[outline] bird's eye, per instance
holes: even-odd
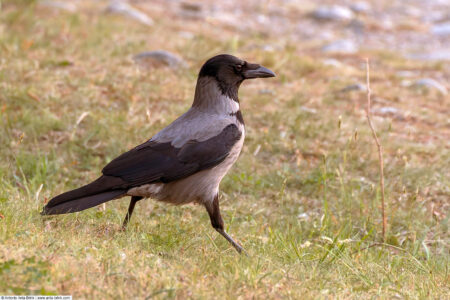
[[[241,72],[242,70],[242,65],[236,65],[235,68],[237,72]]]

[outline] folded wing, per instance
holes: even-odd
[[[126,182],[132,187],[155,182],[163,182],[165,183],[187,177],[199,171],[214,167],[223,161],[229,154],[232,148],[241,137],[242,134],[235,124],[230,124],[222,130],[220,134],[205,141],[199,142],[194,140],[188,142],[180,148],[176,148],[169,143],[158,143],[154,141],[149,141],[123,154],[112,161],[102,170],[103,174],[107,176],[119,177]]]
[[[126,195],[128,189],[145,184],[160,182],[166,183],[184,178],[202,170],[214,167],[222,162],[229,154],[232,148],[241,137],[241,133],[236,125],[231,124],[224,128],[220,134],[207,140],[201,142],[193,140],[186,143],[178,149],[169,143],[160,143],[149,141],[123,154],[112,161],[102,170],[103,175],[93,182],[77,189],[66,192],[51,199],[43,209],[42,214],[60,214],[80,211]]]

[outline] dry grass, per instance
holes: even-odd
[[[410,70],[422,77],[449,78],[449,63],[410,61],[392,52],[363,50],[357,55],[335,55],[342,65],[334,67],[323,64],[324,55],[307,43],[296,43],[281,35],[265,35],[254,31],[240,32],[231,26],[184,19],[164,10],[165,1],[142,6],[155,20],[155,27],[146,27],[123,18],[102,13],[105,1],[81,1],[78,13],[59,12],[25,1],[3,1],[0,19],[0,146],[0,294],[68,294],[87,299],[158,297],[163,298],[330,298],[447,298],[449,293],[449,149],[448,98],[434,92],[402,86],[398,71]],[[72,215],[43,218],[38,214],[46,199],[97,177],[102,166],[121,152],[147,139],[188,108],[192,100],[196,75],[203,61],[212,55],[223,52],[235,54],[250,61],[261,62],[278,74],[277,79],[247,82],[241,87],[240,96],[248,131],[244,150],[237,164],[222,183],[222,209],[228,231],[242,243],[251,257],[240,256],[210,227],[207,213],[199,206],[172,207],[149,200],[138,203],[129,230],[121,233],[120,225],[128,203],[125,199]],[[364,82],[365,72],[362,57],[370,57],[373,120],[384,148],[386,196],[391,200],[386,212],[390,222],[385,246],[367,247],[381,240],[377,157],[365,117],[366,91],[341,92],[343,88],[356,82]],[[130,58],[133,54],[152,49],[165,49],[181,55],[190,65],[179,72],[163,68],[147,71],[139,70]],[[396,113],[381,113],[381,107],[396,107]],[[264,50],[269,41],[274,50]]]
[[[381,205],[382,227],[382,239],[384,243],[386,240],[387,220],[386,213],[385,184],[384,183],[384,169],[383,148],[379,141],[376,131],[373,125],[372,119],[371,108],[371,99],[370,76],[370,70],[369,59],[366,59],[366,78],[367,100],[367,108],[366,115],[370,129],[377,148],[379,163],[380,191],[381,197]]]

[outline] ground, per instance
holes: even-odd
[[[448,48],[448,40],[431,36],[430,26],[396,1],[372,1],[371,11],[357,15],[354,20],[320,21],[311,16],[317,2],[251,1],[220,6],[207,2],[189,5],[174,1],[131,2],[153,19],[154,25],[143,24],[129,17],[104,12],[108,1],[70,1],[73,6],[60,9],[34,1],[1,1],[0,28],[0,256],[0,294],[61,294],[88,299],[125,298],[275,299],[284,298],[399,298],[444,299],[449,297],[449,178],[450,154],[449,99],[445,89],[450,77],[449,60],[415,59],[410,56]],[[192,101],[197,73],[204,60],[218,53],[231,53],[252,62],[260,63],[278,73],[276,78],[245,82],[240,91],[241,106],[248,131],[242,156],[221,184],[221,206],[227,231],[242,244],[250,256],[240,255],[211,227],[205,208],[193,205],[174,207],[148,200],[139,202],[127,231],[119,229],[129,202],[126,198],[75,214],[43,218],[39,213],[47,200],[60,193],[84,184],[99,176],[101,168],[118,154],[150,138],[188,108]],[[373,120],[384,149],[388,228],[385,242],[382,241],[378,157],[366,118],[365,57],[370,58]],[[167,50],[185,61],[175,67],[138,66],[131,56],[147,50]],[[356,37],[357,49],[330,53],[320,48],[337,37]],[[422,78],[432,78],[442,85],[441,90],[416,83]],[[434,11],[419,2],[410,2],[416,13],[430,13]],[[393,18],[390,27],[379,21],[380,16]]]

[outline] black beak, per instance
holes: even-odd
[[[249,69],[244,71],[243,74],[245,78],[245,79],[260,78],[274,77],[276,76],[275,73],[268,69],[262,66],[259,66],[255,69]]]

